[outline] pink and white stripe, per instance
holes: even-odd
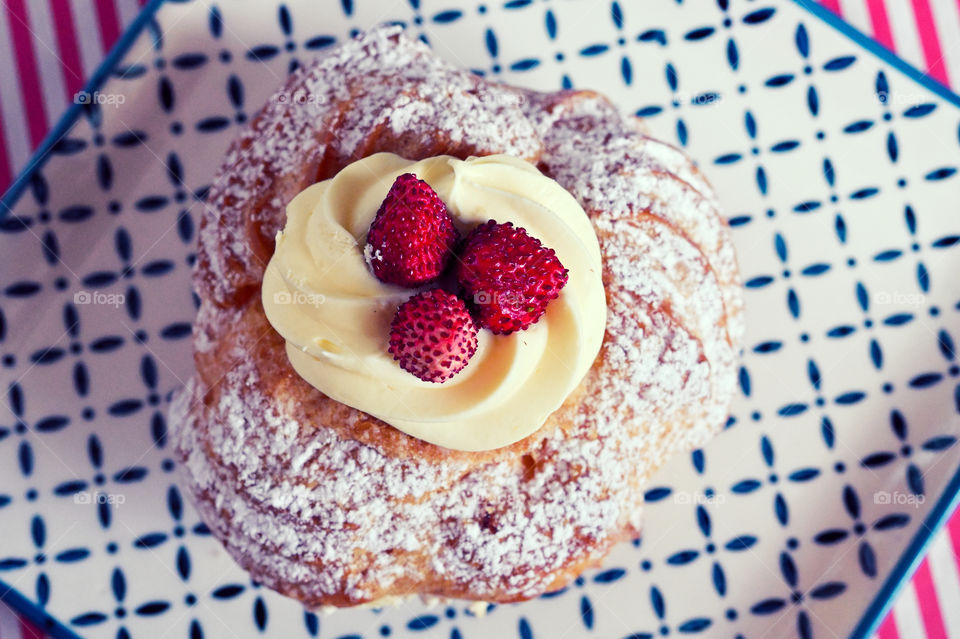
[[[0,0],[0,59],[17,61],[15,65],[0,65],[0,191],[5,190],[81,87],[147,0],[91,0],[73,0]],[[956,91],[960,91],[960,0],[819,0],[822,4],[914,66]],[[878,630],[877,639],[960,638],[960,514],[955,514],[933,543],[929,553]],[[0,603],[0,639],[41,639],[42,633]]]
[[[935,79],[957,91],[960,87],[960,3],[956,0],[821,0],[823,4],[834,11],[852,25],[894,51],[902,58]]]
[[[0,602],[0,639],[45,639],[46,635],[25,619],[19,617],[10,609]]]
[[[960,91],[960,0],[820,0],[822,4],[932,78],[956,91]],[[919,566],[911,582],[905,586],[887,617],[878,629],[877,639],[939,639],[960,638],[960,513],[955,513],[949,522],[946,530],[940,532],[931,545],[928,555]]]
[[[0,65],[0,191],[4,191],[27,162],[46,134],[67,107],[71,105],[76,94],[144,4],[145,0],[1,0],[0,5],[0,57],[15,63]]]

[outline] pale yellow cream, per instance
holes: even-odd
[[[266,269],[261,296],[268,320],[285,339],[287,355],[297,373],[329,397],[377,417],[409,435],[451,449],[473,451],[500,448],[532,434],[578,385],[599,352],[605,329],[606,307],[598,242],[586,214],[569,193],[526,161],[503,155],[461,160],[444,155],[416,162],[383,152],[350,164],[331,179],[310,186],[288,203],[286,228],[277,235],[276,250]],[[432,187],[449,208],[461,234],[487,219],[516,224],[554,250],[569,272],[569,279],[559,298],[550,303],[543,318],[527,330],[501,337],[481,329],[476,354],[461,372],[443,384],[424,382],[400,368],[388,352],[389,326],[399,304],[418,291],[381,283],[372,273],[364,257],[365,236],[379,206],[398,174],[413,173]]]

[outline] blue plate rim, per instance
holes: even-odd
[[[910,542],[867,607],[850,635],[850,639],[867,639],[875,632],[898,595],[921,562],[934,538],[960,502],[960,468],[958,468]],[[919,84],[955,106],[960,107],[960,96],[858,30],[830,10],[812,0],[791,0],[796,4],[850,39],[856,44],[897,69]]]
[[[55,639],[82,639],[59,620],[47,613],[43,608],[32,602],[18,591],[4,581],[0,580],[0,601],[26,619],[38,629]]]
[[[850,639],[865,639],[873,634],[908,579],[916,569],[934,538],[950,515],[960,503],[960,468],[948,482],[946,487],[852,631]],[[804,10],[841,33],[860,47],[903,73],[912,80],[960,109],[960,95],[952,91],[855,28],[828,9],[812,0],[790,0]],[[47,162],[52,148],[72,127],[82,114],[82,105],[74,103],[60,118],[0,200],[0,219],[12,211],[33,175]],[[82,89],[90,94],[99,90],[166,0],[150,0],[127,28]],[[5,582],[0,581],[0,600],[56,639],[83,639]]]
[[[82,104],[75,103],[67,109],[44,139],[40,146],[0,200],[0,220],[12,211],[33,175],[46,163],[52,148],[72,127],[82,114]],[[100,89],[166,0],[150,0],[125,30],[84,86],[83,91],[91,94]],[[12,586],[0,579],[0,601],[28,620],[39,629],[55,639],[84,639],[59,620],[50,615],[45,608],[34,603]]]
[[[82,114],[83,105],[75,101],[64,113],[44,138],[37,150],[33,153],[30,159],[0,199],[0,219],[12,211],[33,175],[49,160],[51,149],[72,127]],[[120,37],[83,87],[82,91],[91,94],[100,89],[141,33],[145,29],[159,9],[168,0],[149,0]]]

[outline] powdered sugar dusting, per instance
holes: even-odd
[[[531,118],[539,118],[545,128],[543,136],[545,149],[540,161],[550,175],[579,199],[590,215],[601,211],[614,218],[627,218],[642,212],[649,212],[673,226],[675,231],[686,237],[706,258],[721,284],[725,308],[729,317],[729,338],[738,344],[743,330],[739,273],[729,231],[719,214],[712,190],[692,164],[675,149],[642,135],[608,103],[583,98],[551,105],[547,97],[548,109],[531,113]]]
[[[234,301],[239,291],[259,284],[276,233],[282,226],[285,203],[316,179],[319,167],[338,168],[376,151],[381,143],[411,160],[422,154],[423,131],[431,130],[449,154],[463,155],[489,148],[534,161],[541,147],[514,94],[499,90],[433,56],[424,44],[399,36],[398,26],[373,30],[362,37],[336,49],[312,65],[299,69],[271,99],[228,152],[224,165],[231,167],[214,182],[208,195],[208,213],[202,221],[200,239],[202,253],[197,286],[203,294],[221,304]],[[476,116],[468,127],[463,127],[462,113],[473,112]],[[252,225],[258,232],[253,241],[247,235]]]
[[[194,336],[199,372],[170,409],[176,445],[190,490],[205,521],[232,554],[257,579],[312,606],[348,605],[415,593],[495,601],[523,600],[564,584],[620,541],[639,533],[644,483],[673,453],[701,444],[721,427],[735,379],[734,358],[741,330],[738,276],[729,238],[707,183],[678,150],[647,138],[602,97],[588,93],[535,94],[487,83],[437,60],[421,45],[382,28],[344,46],[293,76],[232,148],[210,196],[210,211],[204,220],[196,280],[201,301]],[[608,304],[607,334],[600,355],[580,387],[534,436],[510,447],[482,454],[459,453],[412,441],[368,416],[325,398],[293,373],[259,308],[257,289],[273,234],[283,223],[283,204],[302,188],[355,158],[386,149],[407,157],[507,153],[534,161],[567,188],[591,215],[602,247]]]

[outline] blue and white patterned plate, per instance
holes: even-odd
[[[516,0],[462,2],[293,1],[152,4],[59,128],[45,152],[4,200],[12,210],[0,223],[0,392],[0,586],[7,599],[61,636],[118,637],[516,637],[652,637],[679,633],[715,637],[864,637],[947,511],[960,487],[960,366],[954,345],[960,337],[959,97],[917,82],[916,73],[894,60],[882,59],[802,5],[784,0],[616,3]],[[177,487],[164,418],[169,396],[190,375],[191,267],[202,198],[230,140],[289,70],[360,29],[388,20],[401,21],[451,61],[507,82],[540,88],[591,87],[609,94],[624,110],[646,116],[653,132],[688,149],[714,183],[730,216],[748,289],[748,334],[738,396],[726,431],[706,448],[675,460],[649,487],[644,541],[618,548],[602,570],[590,571],[564,592],[474,618],[461,604],[343,612],[322,619],[251,582],[211,538]]]

